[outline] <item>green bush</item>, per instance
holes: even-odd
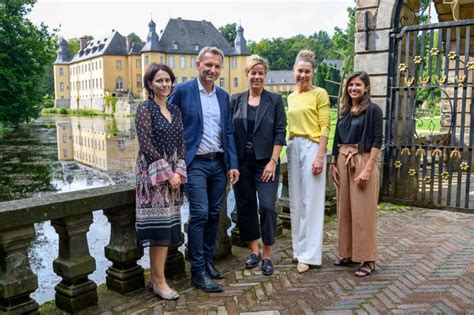
[[[67,115],[68,114],[68,110],[65,108],[60,108],[58,113],[60,114]]]

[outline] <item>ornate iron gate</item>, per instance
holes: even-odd
[[[472,173],[474,121],[471,116],[474,111],[474,43],[474,20],[464,20],[453,22],[407,26],[393,32],[390,55],[389,98],[387,105],[387,120],[384,163],[383,199],[403,203],[431,207],[453,208],[463,211],[474,211],[474,188],[472,182]]]

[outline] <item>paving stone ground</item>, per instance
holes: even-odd
[[[378,213],[379,256],[376,272],[367,278],[356,278],[353,274],[354,268],[336,267],[332,264],[337,252],[336,224],[333,220],[325,225],[324,255],[322,267],[312,269],[303,274],[298,274],[292,256],[290,234],[285,230],[283,236],[278,239],[273,261],[276,269],[275,275],[269,277],[263,276],[258,267],[252,270],[242,268],[248,250],[233,247],[234,257],[216,264],[227,273],[224,282],[226,290],[222,293],[207,294],[189,287],[189,277],[172,282],[182,295],[178,301],[168,302],[161,301],[145,290],[136,292],[124,297],[107,290],[100,289],[99,306],[85,310],[82,314],[258,314],[266,315],[285,314],[474,314],[474,214],[469,214],[426,209],[399,207],[383,203]],[[41,309],[44,314],[61,314],[51,305]]]

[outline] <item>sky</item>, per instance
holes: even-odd
[[[169,19],[180,17],[184,19],[211,21],[216,28],[229,23],[240,23],[244,29],[244,35],[247,40],[258,41],[265,38],[289,37],[300,34],[308,36],[323,29],[332,35],[335,26],[345,29],[347,25],[347,7],[355,6],[355,0],[307,0],[303,1],[295,0],[210,0],[206,1],[188,0],[176,0],[172,1],[156,0],[127,0],[86,0],[82,1],[74,0],[38,0],[28,18],[37,25],[43,22],[51,28],[59,28],[58,34],[68,39],[85,35],[91,35],[96,38],[106,35],[114,29],[123,35],[134,32],[145,41],[148,31],[148,24],[151,18],[155,21],[157,32],[164,29]]]

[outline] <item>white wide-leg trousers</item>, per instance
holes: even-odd
[[[318,175],[314,176],[312,173],[312,164],[316,157],[319,147],[318,143],[303,137],[296,137],[289,141],[287,149],[290,205],[291,221],[293,252],[293,257],[300,262],[312,265],[322,265],[322,251],[324,220],[325,193],[326,177],[326,157],[324,158],[323,171]]]

